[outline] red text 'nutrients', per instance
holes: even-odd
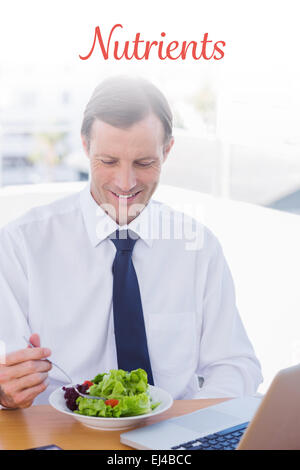
[[[204,33],[202,40],[186,42],[188,41],[179,42],[175,40],[168,42],[165,38],[167,33],[163,32],[159,33],[162,39],[158,41],[141,40],[141,33],[137,32],[133,41],[128,40],[121,42],[117,40],[112,41],[112,36],[117,28],[123,28],[123,24],[116,24],[112,27],[107,40],[103,39],[99,26],[96,27],[92,46],[89,52],[86,56],[79,55],[81,60],[88,60],[94,52],[97,41],[100,47],[100,52],[105,60],[112,58],[119,60],[123,59],[128,60],[136,59],[137,60],[149,60],[151,54],[152,56],[156,55],[161,60],[175,60],[179,59],[184,60],[188,57],[198,60],[202,59],[207,60],[213,59],[218,60],[222,59],[224,55],[223,47],[227,44],[223,41],[214,42],[208,38],[208,33]]]

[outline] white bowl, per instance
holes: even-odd
[[[162,413],[171,407],[173,403],[173,397],[166,391],[157,387],[149,385],[149,391],[153,403],[160,402],[160,405],[151,412],[138,416],[114,418],[110,417],[100,417],[80,415],[69,410],[66,405],[64,397],[64,392],[61,387],[56,390],[50,395],[49,400],[50,404],[57,410],[61,412],[69,415],[79,421],[84,425],[91,428],[101,430],[123,430],[131,427],[138,426],[146,421],[148,418]]]

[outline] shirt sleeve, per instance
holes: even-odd
[[[0,326],[0,338],[2,349],[7,353],[26,347],[23,337],[30,337],[30,329],[28,323],[28,278],[26,264],[26,252],[21,232],[16,229],[11,233],[7,228],[0,229]]]
[[[232,277],[219,242],[214,238],[214,249],[207,270],[206,282],[203,301],[203,319],[201,332],[199,358],[197,374],[205,379],[202,387],[193,398],[205,398],[234,397],[255,394],[258,386],[262,381],[261,367],[244,327],[236,306],[235,292]]]

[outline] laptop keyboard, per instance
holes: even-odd
[[[210,435],[205,436],[195,440],[191,441],[172,447],[172,449],[177,450],[234,450],[237,446],[243,435],[249,423],[250,422],[246,422],[241,424],[218,432]]]

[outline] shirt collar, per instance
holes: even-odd
[[[95,247],[113,233],[117,230],[129,229],[133,231],[145,242],[148,247],[151,247],[153,243],[152,233],[155,233],[155,227],[152,226],[156,222],[156,217],[153,217],[153,208],[155,209],[151,199],[145,207],[135,219],[127,225],[119,226],[97,203],[92,196],[90,190],[90,183],[80,192],[80,204],[85,224],[91,243]]]

